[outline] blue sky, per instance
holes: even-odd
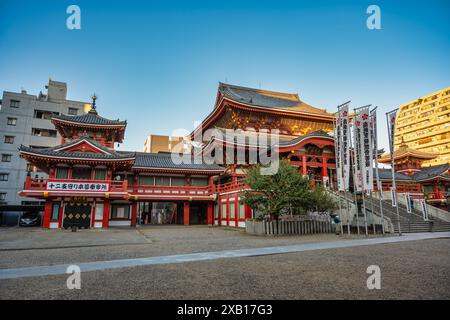
[[[195,121],[201,121],[212,109],[219,81],[252,87],[289,92],[298,92],[304,101],[315,106],[333,111],[338,104],[351,99],[353,108],[369,103],[380,106],[379,119],[380,146],[387,148],[384,113],[403,103],[450,85],[450,1],[207,1],[15,1],[1,0],[0,8],[0,90],[18,91],[22,88],[36,95],[50,78],[68,83],[68,98],[89,101],[93,92],[98,94],[98,110],[103,116],[128,120],[129,124],[122,149],[141,150],[147,133],[169,134],[176,128],[192,129]],[[382,30],[369,30],[366,26],[366,9],[371,3],[381,7]],[[76,3],[81,9],[81,30],[67,30],[66,25],[66,7]]]

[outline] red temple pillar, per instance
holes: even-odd
[[[306,155],[302,155],[302,175],[306,175],[307,174],[306,159]]]
[[[239,215],[239,196],[240,195],[236,194],[235,199],[235,203],[234,207],[235,213],[234,211],[235,219],[235,226],[238,227]]]
[[[131,213],[131,226],[136,226],[137,210],[137,203],[135,200],[132,204]]]
[[[246,205],[245,206],[245,219],[250,219],[252,218],[251,207]]]
[[[213,203],[211,202],[210,201],[207,205],[207,224],[209,225],[213,225]]]
[[[102,228],[108,228],[109,226],[110,206],[111,208],[110,202],[109,200],[105,199],[104,203],[103,218],[102,224]]]
[[[50,224],[51,215],[52,207],[52,201],[48,199],[47,199],[44,207],[44,211],[43,222],[42,226],[45,228],[49,228]]]
[[[189,225],[190,219],[190,204],[189,202],[185,202],[184,205],[184,220],[183,218],[184,225]]]

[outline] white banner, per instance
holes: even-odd
[[[387,120],[389,143],[391,162],[391,170],[392,186],[393,194],[396,194],[396,183],[395,178],[394,157],[394,145],[395,127],[395,123],[398,109],[396,109],[387,114]],[[395,206],[393,200],[393,207]]]
[[[374,108],[370,113],[371,132],[373,133],[371,134],[373,149],[375,162],[376,178],[377,185],[377,189],[381,197],[382,197],[382,184],[380,178],[379,179],[378,160],[377,162],[378,155],[377,150],[378,152],[377,135],[377,123],[376,108]]]
[[[341,162],[342,152],[341,142],[342,140],[342,122],[341,113],[338,107],[338,110],[336,118],[336,125],[335,142],[335,146],[336,170],[337,178],[338,190],[340,191],[344,191],[344,185],[342,173],[342,160]]]
[[[361,129],[361,120],[360,115],[357,111],[353,120],[353,147],[354,169],[354,176],[356,191],[362,191],[363,184],[361,172],[361,162],[360,151],[361,145],[359,140]]]
[[[109,192],[109,183],[101,183],[79,182],[65,182],[48,180],[46,189],[50,191],[75,191],[80,192],[78,191],[85,192]]]
[[[368,190],[373,191],[373,155],[370,130],[370,125],[369,106],[360,109],[359,110],[360,119],[361,123],[360,128],[361,126],[359,141],[360,139],[361,163],[361,172],[364,186],[364,190]]]
[[[349,190],[350,166],[350,147],[349,114],[349,109],[348,105],[341,106],[342,122],[342,137],[341,150],[342,172],[343,180],[345,191]]]

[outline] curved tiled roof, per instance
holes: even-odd
[[[81,138],[64,144],[53,147],[45,148],[34,148],[21,145],[19,148],[20,153],[30,154],[40,156],[52,158],[72,158],[94,160],[125,160],[129,159],[133,160],[135,157],[135,152],[130,152],[124,153],[109,149],[103,146],[87,136],[82,136]],[[60,151],[60,149],[65,149],[75,145],[84,141],[105,152],[104,153],[80,152]]]
[[[152,153],[136,152],[136,160],[134,166],[136,168],[150,168],[161,169],[188,170],[211,171],[223,171],[223,168],[215,164],[208,164],[202,161],[203,162],[199,164],[195,163],[191,155],[189,154],[185,155],[186,159],[185,163],[178,164],[173,161],[170,153]]]
[[[418,181],[430,179],[440,176],[443,176],[450,168],[450,164],[445,164],[427,167],[422,167],[420,172],[417,173],[413,176],[414,180]]]
[[[285,93],[251,88],[238,86],[223,83],[219,83],[219,91],[225,96],[237,102],[240,102],[266,108],[275,108],[284,109],[288,111],[292,111],[316,114],[321,115],[331,116],[334,114],[329,113],[325,110],[314,107],[300,100],[298,94],[294,93]]]
[[[319,137],[331,139],[335,139],[333,137],[323,130],[317,130],[304,135],[298,137],[294,139],[287,141],[280,141],[280,142],[279,146],[283,146],[294,145],[305,139],[313,137]]]
[[[98,115],[96,112],[90,112],[80,115],[75,115],[71,116],[62,114],[53,116],[52,119],[59,120],[87,125],[93,125],[114,126],[126,126],[127,122],[126,121],[114,120],[107,119]]]

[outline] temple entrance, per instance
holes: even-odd
[[[90,228],[91,216],[91,210],[92,208],[90,204],[84,203],[86,204],[66,204],[64,211],[63,228],[65,229],[69,228],[73,226],[78,226],[79,228],[83,228],[87,229]]]
[[[140,222],[141,225],[145,225],[178,224],[182,224],[183,211],[183,207],[182,203],[174,202],[141,202],[139,206],[139,210]]]
[[[189,224],[193,225],[198,224],[207,224],[207,205],[208,204],[199,202],[197,203],[191,203],[190,206],[190,219]]]

